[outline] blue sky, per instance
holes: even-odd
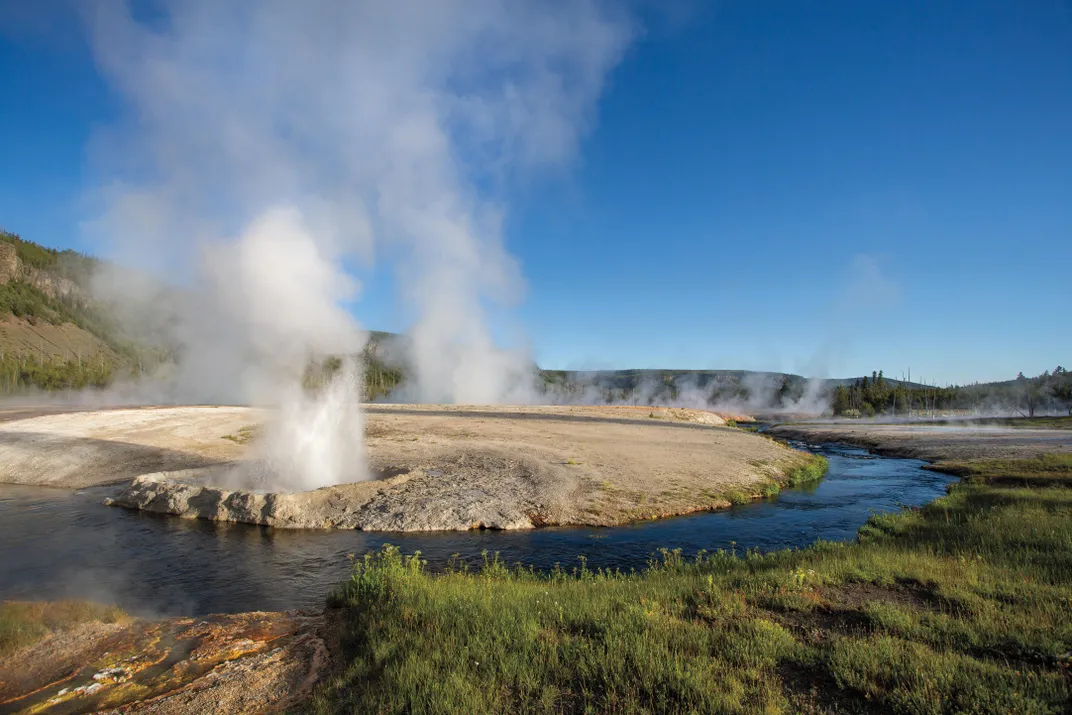
[[[1072,283],[1068,280],[1072,225],[1072,4],[1041,0],[1029,2],[748,2],[696,3],[670,20],[639,11],[646,28],[611,74],[592,128],[569,167],[510,189],[505,243],[521,264],[528,288],[515,314],[539,364],[554,368],[662,367],[771,369],[834,376],[906,370],[941,383],[1008,378],[1072,363]],[[86,192],[95,183],[90,140],[119,113],[121,101],[98,74],[75,18],[56,18],[46,25],[22,22],[7,9],[0,16],[0,76],[4,77],[5,109],[0,115],[0,225],[48,245],[89,249],[79,227],[87,217]],[[392,297],[391,277],[383,272],[366,277],[365,297],[354,310],[369,328],[404,329]]]

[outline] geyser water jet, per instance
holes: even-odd
[[[269,210],[235,241],[206,248],[201,294],[215,310],[196,314],[187,319],[187,344],[196,348],[182,366],[182,376],[191,380],[214,365],[199,362],[209,357],[225,367],[230,359],[241,378],[241,394],[245,401],[267,408],[270,419],[254,443],[255,463],[240,467],[227,480],[234,486],[283,491],[296,491],[367,478],[362,451],[361,368],[357,356],[368,337],[341,303],[354,296],[357,284],[320,248],[297,209]],[[311,362],[329,355],[340,356],[341,365],[319,389],[307,389],[303,379]]]
[[[364,480],[368,478],[363,445],[364,420],[359,402],[362,388],[360,365],[356,357],[348,356],[326,386],[314,393],[298,388],[289,390],[282,402],[278,419],[270,423],[257,449],[275,479],[266,486],[278,485],[295,490],[311,489],[323,486]]]

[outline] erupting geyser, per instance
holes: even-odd
[[[268,491],[304,491],[337,484],[362,481],[369,477],[364,454],[363,418],[359,398],[362,389],[360,367],[356,359],[348,358],[323,388],[313,393],[294,385],[284,394],[278,411],[256,439],[253,460],[238,465],[221,480],[228,487]]]
[[[531,361],[525,351],[497,346],[485,316],[519,299],[524,284],[515,261],[502,246],[505,188],[530,173],[569,163],[610,72],[634,33],[632,18],[606,4],[447,0],[435,3],[321,0],[304,3],[164,0],[151,20],[138,17],[124,2],[96,4],[92,15],[97,62],[128,111],[101,141],[106,146],[101,216],[89,225],[103,244],[186,285],[173,295],[173,343],[182,346],[179,370],[166,401],[182,403],[241,403],[272,408],[277,415],[261,437],[260,474],[242,473],[262,488],[306,489],[364,478],[358,366],[350,365],[316,396],[303,395],[302,376],[310,360],[358,355],[366,337],[349,313],[358,288],[355,277],[371,270],[375,258],[386,258],[397,279],[399,313],[408,330],[409,398],[427,401],[498,403],[530,400]],[[123,303],[159,308],[161,292],[125,296]]]

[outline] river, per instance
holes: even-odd
[[[389,542],[408,552],[419,550],[432,569],[441,568],[456,554],[471,564],[480,564],[482,552],[497,553],[508,563],[520,562],[541,569],[577,566],[579,556],[586,556],[589,567],[642,568],[660,548],[680,548],[688,556],[702,550],[767,550],[806,546],[818,540],[850,540],[872,514],[925,504],[943,494],[951,477],[923,469],[922,461],[881,457],[846,445],[792,445],[827,456],[831,469],[818,485],[783,491],[778,497],[724,510],[612,528],[550,527],[527,531],[487,531],[419,533],[275,530],[265,527],[182,519],[102,506],[101,501],[117,487],[71,491],[0,484],[0,600],[76,597],[115,603],[138,615],[181,615],[320,607],[329,591],[348,575],[348,554],[359,555]]]

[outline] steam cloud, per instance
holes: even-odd
[[[174,383],[187,401],[231,400],[284,408],[267,458],[299,488],[355,478],[360,453],[360,415],[335,384],[312,402],[301,390],[301,370],[315,354],[353,354],[366,339],[345,306],[360,290],[348,267],[394,266],[401,305],[414,318],[407,343],[414,372],[409,399],[439,402],[487,403],[524,400],[532,365],[523,351],[497,348],[488,325],[488,312],[518,299],[523,290],[522,274],[501,243],[505,191],[522,177],[567,165],[588,125],[608,73],[619,60],[633,33],[631,20],[596,1],[442,0],[435,2],[174,0],[143,16],[124,3],[96,3],[89,14],[96,62],[125,103],[127,114],[98,137],[94,149],[109,179],[99,191],[103,210],[89,228],[130,260],[183,277],[195,297],[171,307],[183,359]],[[161,301],[159,292],[126,286],[140,304]],[[352,364],[338,379],[356,381]]]

